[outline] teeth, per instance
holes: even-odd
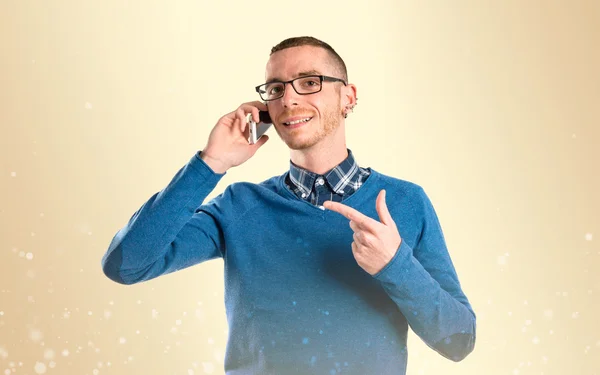
[[[284,122],[285,125],[291,125],[296,124],[302,122],[306,122],[310,120],[312,118],[308,118],[304,119],[290,122]]]

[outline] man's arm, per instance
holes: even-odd
[[[222,256],[225,249],[222,230],[218,221],[205,211],[197,210],[226,172],[217,173],[196,153],[184,167],[180,169],[167,186],[159,192],[155,194],[136,211],[125,226],[115,235],[101,261],[103,272],[113,281],[124,284],[132,284],[144,281],[191,266],[204,261]],[[222,194],[214,199],[221,199]]]
[[[448,359],[459,361],[465,358],[474,348],[476,336],[476,315],[462,290],[454,267],[451,260],[437,215],[423,188],[418,188],[416,197],[411,200],[417,220],[421,223],[421,231],[413,249],[403,240],[393,259],[378,273],[373,276],[379,280],[390,297],[397,304],[413,330],[426,344]]]
[[[213,215],[234,215],[232,205],[225,207],[231,200],[229,187],[212,201],[213,214],[208,209],[198,208],[228,170],[243,163],[253,156],[269,139],[265,134],[257,143],[250,145],[244,132],[246,128],[246,116],[251,113],[254,120],[259,122],[259,110],[269,110],[264,103],[255,101],[241,104],[236,110],[221,117],[211,131],[207,144],[200,153],[193,156],[186,166],[179,170],[166,188],[152,196],[130,219],[127,225],[116,234],[102,260],[103,271],[111,279],[122,284],[131,284],[151,279],[167,273],[173,272],[207,260],[223,256],[225,248],[223,229],[220,224],[227,221],[222,217],[217,218]]]

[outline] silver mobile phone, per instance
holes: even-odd
[[[259,111],[259,122],[257,123],[252,120],[252,116],[250,116],[248,123],[249,132],[249,136],[248,140],[249,144],[255,144],[266,132],[272,125],[272,121],[269,115],[268,111]]]

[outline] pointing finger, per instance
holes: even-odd
[[[341,214],[353,222],[357,225],[374,231],[377,224],[381,224],[379,222],[365,215],[351,207],[350,207],[339,202],[331,201],[325,201],[323,204],[324,207],[330,210],[337,212]]]

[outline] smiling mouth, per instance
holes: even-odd
[[[313,117],[310,117],[300,120],[289,122],[284,122],[283,124],[286,126],[294,125],[307,122],[311,120],[312,118]]]

